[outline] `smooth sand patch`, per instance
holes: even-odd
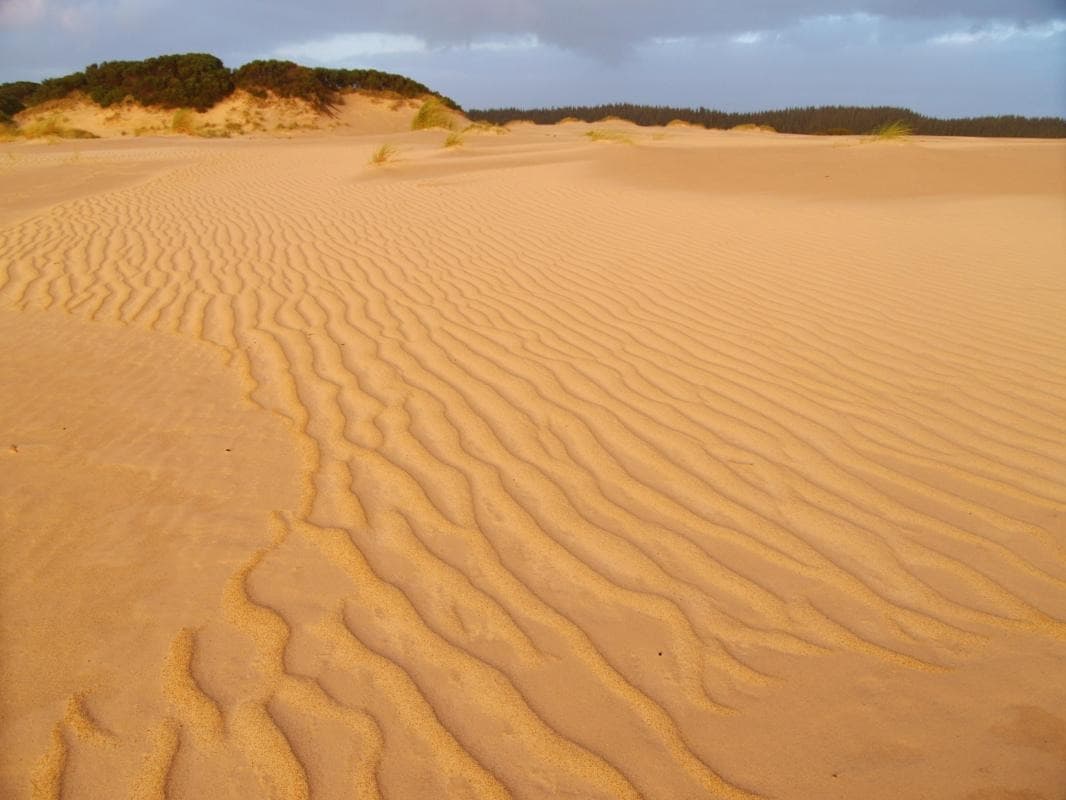
[[[635,146],[593,144],[578,125],[520,126],[445,152],[442,133],[209,144],[136,185],[104,185],[0,226],[3,425],[19,452],[0,452],[5,501],[3,631],[18,722],[0,752],[5,792],[15,797],[99,794],[187,797],[569,797],[596,798],[1054,797],[1066,781],[1066,444],[1066,226],[1061,143],[922,140],[886,145],[681,129],[627,129]],[[112,583],[127,615],[101,611],[98,628],[75,625],[76,609],[107,603]],[[386,170],[369,166],[369,154],[387,140],[400,156]],[[75,418],[80,439],[54,429]]]
[[[51,146],[38,144],[26,145],[9,145],[0,155],[0,178],[5,182],[0,197],[0,225],[9,224],[56,204],[78,197],[96,194],[143,181],[153,176],[172,169],[186,160],[178,147],[162,147],[152,153],[142,142],[136,157],[129,157],[130,145],[104,151],[96,147],[86,154],[83,142]]]
[[[0,567],[2,715],[0,794],[12,798],[26,794],[28,775],[41,787],[56,779],[47,758],[56,756],[53,730],[58,731],[64,776],[78,791],[96,796],[129,795],[140,763],[152,743],[148,732],[176,712],[168,704],[165,669],[171,651],[213,616],[231,577],[278,534],[272,514],[297,509],[301,468],[291,434],[279,419],[243,400],[241,380],[214,349],[175,335],[86,322],[58,313],[4,310],[0,315],[4,356],[0,368],[5,401],[0,406],[0,525],[3,529],[3,557]]]

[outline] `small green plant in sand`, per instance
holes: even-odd
[[[462,134],[452,131],[454,132],[449,133],[444,142],[443,148],[448,149],[456,148],[462,146],[464,142]]]
[[[421,130],[435,128],[442,128],[450,130],[454,127],[450,111],[440,99],[433,97],[429,97],[422,104],[412,122],[412,130]]]
[[[901,120],[896,121],[884,124],[875,129],[872,133],[875,140],[882,141],[902,140],[912,135],[913,129],[911,125]]]
[[[634,144],[633,139],[629,136],[621,132],[599,129],[593,129],[585,132],[586,137],[595,142],[603,142],[627,144]]]
[[[397,151],[394,145],[386,143],[380,146],[372,155],[369,164],[376,166],[382,166],[395,160]]]

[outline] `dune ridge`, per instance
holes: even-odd
[[[164,108],[129,102],[104,108],[92,102],[88,97],[77,95],[36,105],[14,115],[24,136],[36,128],[77,131],[100,138],[179,136],[208,138],[301,136],[326,131],[342,134],[398,133],[409,130],[422,100],[369,92],[350,92],[340,96],[329,109],[323,109],[302,98],[257,97],[240,89],[204,112],[189,108]]]
[[[950,168],[914,192],[860,200],[825,183],[807,194],[669,191],[670,147],[707,169],[752,146],[780,169],[782,187],[796,153],[830,174],[878,159],[815,140],[784,147],[687,130],[622,153],[561,129],[487,138],[456,156],[414,134],[399,139],[404,160],[386,175],[366,165],[372,144],[353,140],[201,146],[139,183],[71,199],[0,227],[0,303],[20,318],[40,314],[195,342],[200,358],[225,361],[252,413],[277,421],[298,467],[257,466],[280,484],[259,538],[222,585],[203,588],[210,611],[173,629],[158,673],[149,746],[138,744],[144,720],[96,704],[92,674],[76,694],[45,698],[53,721],[25,723],[5,741],[0,784],[12,796],[54,797],[101,788],[135,797],[699,797],[840,796],[897,797],[915,785],[943,797],[976,797],[983,790],[1049,792],[1063,776],[1065,684],[1066,620],[1066,363],[1063,196],[1046,184],[1061,147],[1007,145],[995,155],[1024,177],[1005,195],[999,174],[957,195]],[[957,143],[946,157],[979,170],[985,146]],[[936,159],[938,142],[883,154],[883,160]]]

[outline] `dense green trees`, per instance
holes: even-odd
[[[269,91],[280,97],[294,97],[306,100],[321,108],[328,108],[336,103],[341,92],[354,90],[391,92],[405,97],[415,97],[434,94],[429,88],[405,76],[366,69],[346,69],[308,68],[290,61],[260,60],[244,65],[234,73],[235,86],[260,96]],[[451,107],[458,108],[449,98],[440,98]]]
[[[1033,118],[1007,116],[955,119],[940,119],[924,116],[904,108],[831,106],[795,108],[753,113],[731,113],[701,107],[696,109],[626,104],[614,104],[588,107],[564,107],[541,109],[506,109],[472,110],[466,113],[471,119],[500,124],[521,119],[548,125],[569,117],[591,122],[614,116],[642,125],[664,125],[675,119],[711,128],[727,128],[747,124],[771,126],[779,132],[809,134],[866,134],[885,124],[897,121],[905,122],[916,134],[953,136],[1066,137],[1066,120],[1059,118]]]
[[[90,65],[83,71],[37,83],[27,82],[0,84],[0,114],[12,115],[32,105],[66,97],[74,92],[82,92],[104,108],[129,98],[140,104],[176,108],[189,107],[204,111],[241,88],[261,97],[271,92],[280,97],[304,99],[325,110],[338,102],[340,92],[351,90],[385,91],[406,97],[416,97],[434,93],[425,86],[404,76],[372,70],[312,69],[289,61],[267,60],[254,61],[235,70],[227,69],[221,60],[209,54],[162,55],[141,61],[113,61]],[[449,106],[458,108],[449,98],[440,98]]]
[[[24,101],[28,105],[65,97],[75,91],[83,92],[98,104],[105,107],[121,102],[128,97],[144,105],[156,105],[169,108],[190,107],[205,110],[233,92],[232,74],[217,57],[206,54],[163,55],[141,61],[115,61],[89,65],[83,72],[43,81],[35,92]]]
[[[236,88],[243,89],[257,96],[265,96],[269,91],[282,98],[302,98],[321,108],[329,107],[335,102],[336,92],[320,80],[313,69],[299,65],[291,61],[269,60],[257,60],[244,65],[235,71],[233,77]]]
[[[31,82],[15,82],[11,83],[0,84],[0,114],[11,116],[26,108],[25,100],[37,90],[38,84]]]
[[[405,97],[420,97],[426,95],[435,95],[449,108],[460,110],[459,106],[451,99],[434,92],[424,85],[405,76],[371,69],[335,69],[319,68],[314,70],[319,79],[335,91],[355,90],[389,92]]]

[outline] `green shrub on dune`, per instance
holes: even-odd
[[[450,130],[455,126],[449,109],[439,97],[429,97],[423,103],[412,122],[412,130],[421,130],[435,128],[442,128]]]

